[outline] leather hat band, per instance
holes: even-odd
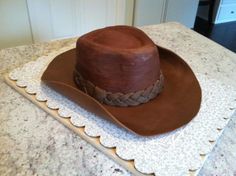
[[[94,84],[87,80],[85,80],[79,72],[75,70],[74,73],[74,78],[75,82],[82,91],[88,94],[98,100],[99,102],[107,104],[107,105],[120,106],[124,107],[129,106],[136,106],[140,104],[145,103],[154,98],[162,91],[164,83],[164,77],[162,73],[160,75],[160,79],[148,87],[142,90],[125,94],[123,93],[115,93],[109,92],[94,85]]]

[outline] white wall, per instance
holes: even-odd
[[[139,26],[155,24],[161,23],[163,21],[163,17],[165,9],[165,0],[137,0],[135,1],[134,14],[134,26]]]
[[[147,25],[173,21],[181,23],[186,26],[190,28],[194,26],[198,5],[199,0],[136,0],[135,2],[134,19],[134,25],[137,26]]]
[[[32,43],[32,39],[31,34],[27,11],[26,0],[0,0],[0,49],[3,48],[15,46],[24,44],[28,44]]]
[[[190,28],[192,28],[194,25],[196,17],[198,6],[199,0],[167,0],[166,15],[165,21],[167,22],[172,21],[176,21]]]

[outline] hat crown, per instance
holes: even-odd
[[[150,38],[149,38],[141,31],[135,28],[127,26],[112,26],[114,27],[109,27],[91,32],[81,37],[79,40],[86,41],[95,45],[100,45],[100,47],[103,47],[121,50],[124,49],[128,50],[133,49],[137,49],[141,47],[147,47],[147,45],[154,45]]]
[[[127,26],[114,26],[96,30],[86,34],[78,39],[76,51],[77,51],[77,61],[75,69],[81,74],[83,78],[89,81],[96,86],[104,90],[114,93],[120,92],[121,93],[127,93],[139,91],[144,89],[155,83],[160,77],[160,66],[158,49],[149,37],[142,31],[136,28]]]

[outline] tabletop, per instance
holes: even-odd
[[[0,175],[94,175],[98,176],[103,175],[131,175],[130,173],[83,140],[77,135],[65,127],[8,86],[4,82],[3,76],[13,69],[29,61],[37,59],[40,56],[46,55],[53,51],[68,45],[75,44],[77,38],[68,39],[30,45],[22,46],[0,50],[0,74],[1,72],[0,84]],[[156,35],[159,41],[153,41],[175,52],[184,58],[188,56],[188,63],[194,71],[200,71],[209,78],[218,79],[225,84],[232,86],[236,89],[236,54],[193,31],[177,23],[166,23],[162,24],[142,27],[149,36]],[[199,175],[236,175],[236,112],[234,115],[219,140],[216,146],[205,163]],[[199,56],[199,59],[190,60],[193,54]]]

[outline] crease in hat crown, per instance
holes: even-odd
[[[75,82],[81,90],[103,103],[116,106],[136,106],[140,104],[145,103],[156,97],[163,90],[164,78],[161,72],[158,48],[156,46],[152,40],[142,31],[134,27],[126,26],[112,26],[93,31],[82,36],[77,40],[76,49],[76,63],[74,71],[74,78]]]

